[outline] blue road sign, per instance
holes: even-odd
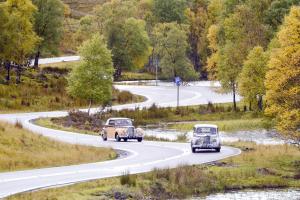
[[[180,86],[181,84],[181,78],[179,77],[175,77],[175,82],[177,86]]]

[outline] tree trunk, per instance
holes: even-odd
[[[39,62],[40,52],[39,49],[35,55],[34,65],[35,66],[33,67],[37,69],[39,65]]]
[[[5,62],[5,67],[7,71],[6,79],[6,83],[9,84],[10,80],[10,77],[11,63],[8,61]]]
[[[261,112],[263,109],[263,99],[262,95],[259,95],[258,100],[258,107]]]
[[[249,105],[249,111],[252,111],[252,102],[250,100]]]
[[[90,111],[92,104],[92,100],[89,100],[88,114],[89,115],[90,115]]]
[[[121,76],[122,71],[121,67],[117,66],[115,70],[115,72],[113,76],[114,76],[114,80],[117,81]]]
[[[234,111],[237,111],[236,100],[236,89],[235,84],[232,84],[233,99],[233,105]]]
[[[21,82],[21,67],[18,63],[17,65],[16,74],[16,84],[20,84]]]

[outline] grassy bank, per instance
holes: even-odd
[[[0,171],[11,171],[25,169],[60,166],[67,165],[91,162],[95,162],[112,159],[116,158],[116,153],[112,149],[104,148],[100,148],[68,144],[54,141],[42,136],[34,134],[22,128],[21,124],[10,125],[0,121]]]
[[[120,81],[130,81],[147,80],[154,80],[156,78],[154,74],[146,73],[147,72],[142,73],[134,72],[123,72],[119,80]]]
[[[136,175],[124,175],[120,177],[100,180],[88,182],[60,188],[50,189],[16,195],[7,199],[13,200],[18,199],[45,199],[49,200],[56,199],[92,200],[101,199],[111,199],[119,197],[130,199],[141,199],[145,198],[158,199],[168,199],[177,198],[181,199],[192,196],[201,196],[217,192],[221,192],[229,190],[254,189],[296,187],[300,187],[300,149],[292,146],[270,146],[256,145],[252,143],[235,143],[231,144],[240,148],[244,151],[241,155],[210,164],[195,166],[182,166],[175,169],[159,170],[158,169],[148,173]]]
[[[81,129],[73,127],[74,126],[68,127],[64,126],[57,123],[55,123],[50,119],[52,118],[40,118],[36,120],[35,121],[34,123],[40,126],[53,129],[67,131],[79,133],[86,134],[94,135],[98,135],[99,131],[93,131]]]
[[[269,122],[267,121],[263,118],[255,118],[251,119],[234,119],[230,120],[210,121],[202,121],[187,123],[177,123],[168,125],[168,127],[174,129],[182,131],[188,131],[192,130],[194,125],[198,123],[213,124],[214,124],[218,126],[220,131],[226,131],[228,132],[246,130],[252,130],[263,129],[269,126]]]
[[[18,85],[14,84],[15,79],[14,74],[11,78],[11,82],[8,86],[4,81],[5,72],[1,67],[0,72],[0,112],[5,113],[9,112],[30,111],[36,111],[59,110],[72,108],[81,108],[88,107],[89,103],[86,101],[71,97],[66,93],[67,82],[66,77],[70,70],[67,68],[61,68],[45,67],[38,70],[28,70],[23,72],[22,83]],[[131,94],[131,93],[114,89],[113,91],[112,102],[113,105],[120,104],[145,101],[145,98],[141,96]]]

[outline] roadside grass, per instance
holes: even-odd
[[[120,81],[129,81],[146,80],[154,80],[156,78],[154,74],[149,73],[145,72],[141,73],[137,72],[122,72],[122,74],[119,80]]]
[[[115,117],[127,117],[135,120],[135,124],[139,125],[160,124],[170,122],[209,121],[217,121],[239,119],[247,119],[264,118],[264,114],[262,112],[248,111],[240,111],[234,112],[229,104],[212,104],[210,103],[206,105],[188,106],[174,108],[166,107],[168,108],[163,108],[153,105],[149,108],[142,108],[144,109],[137,108],[134,110],[126,109],[118,111],[112,110],[105,113],[104,118]]]
[[[68,143],[57,142],[48,138],[33,133],[23,129],[20,123],[16,123],[15,126],[0,121],[0,171],[11,171],[28,169],[46,167],[52,167],[76,164],[91,162],[97,162],[116,158],[116,154],[114,150],[107,148],[99,148],[86,146],[66,144]]]
[[[47,64],[42,64],[38,66],[41,68],[49,68],[47,67],[55,68],[68,69],[72,69],[81,62],[79,61],[72,61],[68,62],[62,62]]]
[[[84,134],[95,135],[100,135],[96,132],[87,130],[80,129],[73,127],[68,127],[55,123],[54,124],[51,120],[51,118],[40,118],[36,120],[35,119],[34,124],[44,127],[52,129],[67,131],[78,133]]]
[[[201,121],[189,123],[181,123],[169,124],[168,126],[169,128],[178,130],[183,131],[188,131],[192,130],[194,125],[199,123],[204,124],[213,124],[217,125],[220,131],[226,131],[230,132],[234,131],[251,130],[264,129],[269,126],[269,122],[267,121],[263,118],[255,118],[253,119],[235,119],[229,120],[209,121]]]
[[[228,158],[221,161],[213,162],[208,164],[193,166],[186,166],[182,165],[175,169],[155,169],[151,172],[137,175],[129,175],[127,171],[120,177],[104,179],[57,188],[19,194],[8,198],[10,200],[25,199],[23,200],[36,199],[55,199],[59,200],[68,199],[80,200],[113,199],[123,197],[123,199],[182,199],[194,196],[204,196],[213,193],[234,190],[275,188],[300,187],[300,151],[298,147],[287,145],[274,145],[270,146],[258,145],[248,142],[231,143],[231,145],[242,149],[242,154],[237,156]]]

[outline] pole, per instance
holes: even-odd
[[[179,83],[177,86],[177,107],[179,107]]]

